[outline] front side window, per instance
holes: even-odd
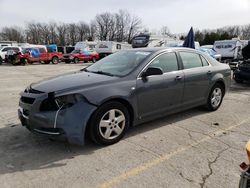
[[[46,53],[46,50],[43,48],[38,48],[39,52],[42,53]]]
[[[153,61],[149,66],[150,67],[154,67],[161,68],[163,72],[164,73],[173,71],[177,71],[178,69],[178,64],[177,60],[176,55],[175,53],[166,53],[162,55],[161,55],[155,59]]]
[[[184,68],[185,69],[195,68],[198,67],[202,67],[202,64],[201,59],[199,54],[188,52],[180,52],[180,56],[181,56]]]

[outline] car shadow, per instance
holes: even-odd
[[[82,155],[91,155],[96,151],[103,148],[105,146],[99,146],[89,141],[86,142],[84,146],[71,145],[65,141],[52,140],[40,135],[34,135],[28,131],[18,123],[19,124],[7,124],[2,128],[0,130],[0,174],[12,173],[21,171],[30,170],[35,170],[59,167],[67,165],[67,159],[72,159],[77,156]],[[153,130],[159,128],[163,126],[167,126],[175,122],[181,121],[185,119],[192,118],[198,115],[206,113],[207,112],[199,108],[195,108],[190,110],[168,116],[163,118],[139,125],[129,129],[124,139],[137,135],[137,134]],[[112,147],[111,145],[106,147]],[[63,160],[65,162],[60,162]]]

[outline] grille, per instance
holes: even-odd
[[[22,96],[21,99],[21,100],[23,103],[32,104],[34,103],[35,99],[33,98],[26,97]]]

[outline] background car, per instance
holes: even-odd
[[[249,81],[250,79],[250,60],[245,60],[247,61],[244,61],[238,64],[238,68],[234,71],[233,76],[234,80],[238,83],[242,83],[244,80]]]
[[[21,47],[15,46],[4,46],[6,47],[2,47],[0,50],[0,62],[6,61],[5,60],[7,54],[7,51],[11,51],[11,50],[15,52],[20,52],[22,50]]]
[[[94,64],[98,59],[99,61],[99,55],[96,51],[90,50],[86,50],[77,49],[73,50],[70,54],[67,54],[63,55],[63,59],[65,63],[69,63],[71,62],[78,63],[80,61],[89,62],[87,61],[92,61]]]
[[[21,93],[18,112],[22,125],[34,132],[55,136],[65,136],[70,143],[74,143],[83,144],[85,136],[89,135],[92,140],[99,144],[107,145],[116,143],[124,136],[127,129],[131,126],[143,123],[176,112],[203,105],[209,110],[214,111],[220,107],[225,93],[229,87],[231,79],[231,71],[228,65],[220,63],[214,59],[199,51],[186,48],[140,48],[132,50],[120,51],[104,58],[92,65],[78,72],[72,73],[32,84]]]
[[[213,48],[212,46],[212,49],[210,45],[206,45],[201,47],[197,50],[199,50],[206,53],[217,60],[218,61],[220,62],[221,60],[221,54],[218,54]]]
[[[37,47],[29,47],[23,48],[21,52],[12,55],[14,56],[8,59],[12,60],[10,61],[13,65],[17,65],[22,64],[29,63],[31,64],[35,62],[45,62],[43,63],[48,64],[51,62],[54,64],[56,64],[60,62],[61,59],[62,61],[62,53],[60,52],[48,51],[47,47],[42,45],[41,45]]]

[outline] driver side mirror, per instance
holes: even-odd
[[[163,73],[162,69],[161,68],[153,67],[149,67],[147,70],[142,73],[142,78],[144,78],[144,79],[149,76],[154,75],[162,75]]]

